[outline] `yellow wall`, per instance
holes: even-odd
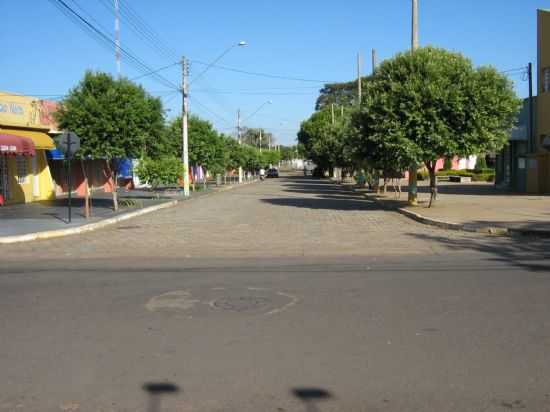
[[[543,68],[550,68],[550,11],[538,10],[538,62],[537,66],[538,74],[538,88],[537,109],[538,113],[537,120],[537,128],[539,151],[546,151],[540,146],[541,140],[541,135],[550,135],[550,92],[543,92]]]
[[[40,99],[28,96],[23,96],[12,93],[0,91],[0,124],[7,126],[39,128],[50,130],[55,130],[57,127],[53,118],[53,113],[58,105],[54,102]]]
[[[19,184],[17,180],[17,169],[15,157],[11,156],[7,158],[8,164],[9,200],[7,198],[7,204],[22,203],[28,203],[34,201],[55,199],[55,192],[53,182],[47,162],[45,150],[36,150],[36,155],[37,171],[39,190],[39,196],[33,196],[33,186],[35,182],[32,171],[32,158],[28,157],[24,158],[27,165],[27,178],[25,184]]]
[[[537,113],[536,136],[535,141],[536,145],[535,152],[529,155],[529,160],[531,167],[528,167],[527,180],[527,191],[530,193],[550,193],[550,152],[541,145],[544,136],[550,136],[550,92],[543,92],[543,70],[550,67],[550,11],[538,10],[537,15],[537,76],[538,80],[537,85]]]

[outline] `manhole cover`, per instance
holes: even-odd
[[[139,229],[141,228],[141,226],[135,225],[129,225],[127,226],[121,226],[116,229],[120,230],[124,230]]]
[[[228,297],[219,299],[214,302],[214,306],[221,309],[235,311],[240,312],[242,311],[253,310],[265,307],[270,303],[269,299],[265,297],[245,296],[241,296],[239,297]]]

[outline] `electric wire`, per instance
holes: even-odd
[[[165,86],[174,89],[178,89],[179,87],[169,80],[157,73],[152,74],[154,71],[146,64],[125,47],[121,46],[117,46],[115,42],[107,35],[86,19],[64,1],[62,0],[50,0],[51,3],[55,5],[59,5],[58,9],[66,12],[62,13],[68,17],[68,13],[75,17],[70,19],[79,23],[79,27],[84,28],[89,35],[90,33],[95,40],[99,40],[105,45],[109,45],[111,50],[116,50],[117,48],[121,51],[121,55],[140,72],[143,73],[151,72],[154,79]]]

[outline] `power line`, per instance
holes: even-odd
[[[258,72],[254,72],[223,66],[208,63],[201,61],[195,60],[191,60],[192,63],[195,63],[208,66],[219,69],[248,75],[262,77],[285,80],[306,82],[323,83],[331,83],[331,81],[323,80],[318,80],[287,76]]]
[[[170,64],[154,70],[143,74],[136,77],[130,79],[130,81],[134,81],[147,76],[153,75],[159,72],[179,64],[179,62],[175,62]]]
[[[207,107],[199,101],[194,97],[190,96],[190,100],[191,100],[200,107],[207,112],[221,120],[227,124],[231,124],[231,122],[230,122],[222,116],[213,111]]]
[[[145,33],[147,33],[151,38],[157,42],[159,47],[167,54],[177,58],[178,56],[176,52],[160,37],[153,27],[148,24],[135,10],[126,0],[120,1],[122,9],[127,12],[125,14],[137,21],[138,26],[142,27]]]
[[[59,6],[58,9],[62,10],[66,16],[74,16],[71,20],[75,21],[89,33],[91,33],[95,40],[99,40],[103,43],[108,45],[116,48],[117,46],[113,40],[107,35],[87,20],[64,1],[62,0],[49,0],[52,4]],[[124,57],[139,71],[143,73],[154,71],[126,48],[121,46],[119,49]],[[180,88],[173,83],[157,73],[155,73],[153,78],[164,85],[171,88],[178,89]]]
[[[153,29],[134,11],[130,10],[130,6],[120,0],[119,1],[120,18],[126,22],[130,30],[143,40],[158,54],[162,57],[177,58],[175,52],[168,47],[156,33],[153,33]],[[100,0],[101,3],[114,17],[116,13],[108,0]]]

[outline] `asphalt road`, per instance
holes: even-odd
[[[327,182],[291,177],[251,185],[207,197],[101,231],[80,236],[0,247],[0,411],[179,411],[309,411],[550,411],[550,270],[548,266],[549,242],[535,239],[506,239],[444,231],[423,226],[372,204]]]

